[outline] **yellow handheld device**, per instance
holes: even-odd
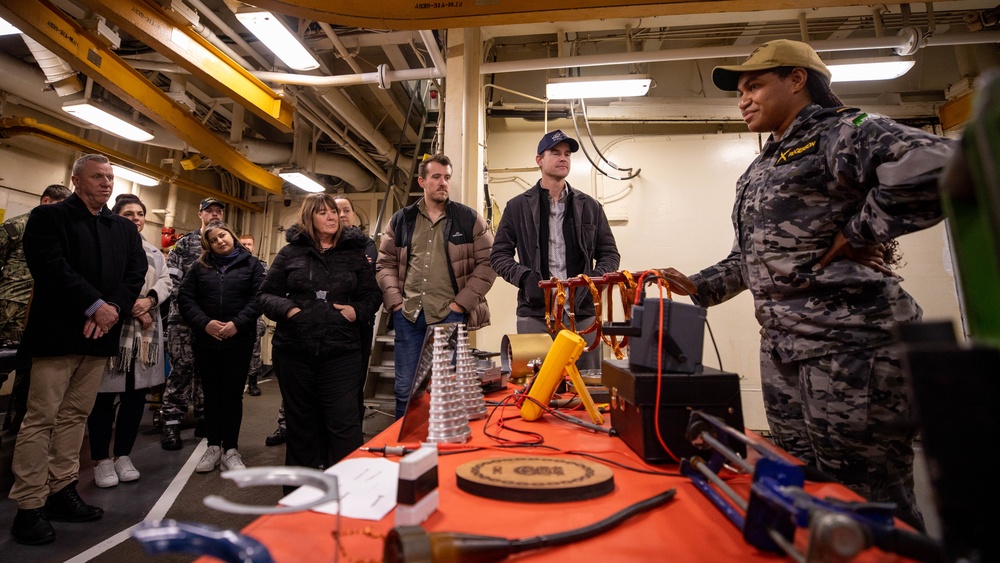
[[[547,354],[538,374],[535,378],[527,395],[536,401],[525,400],[521,406],[520,413],[523,420],[530,421],[538,420],[545,411],[540,405],[547,405],[559,383],[563,378],[563,373],[568,373],[592,421],[596,424],[603,424],[604,420],[597,409],[575,364],[586,346],[584,339],[573,331],[563,330],[558,333]]]

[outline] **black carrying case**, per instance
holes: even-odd
[[[663,373],[660,395],[659,426],[664,442],[678,459],[700,455],[707,458],[712,451],[705,452],[692,445],[686,434],[690,413],[694,410],[699,410],[722,419],[730,426],[743,432],[744,428],[739,379],[737,374],[704,367],[700,373]],[[611,396],[611,425],[630,448],[649,463],[677,463],[660,445],[654,425],[657,383],[657,372],[632,369],[627,360],[604,360],[602,367],[602,383],[609,389]],[[745,457],[745,445],[736,450]]]

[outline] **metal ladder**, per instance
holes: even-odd
[[[391,314],[380,307],[375,318],[373,343],[364,387],[365,407],[392,414],[395,410],[394,379],[394,334],[388,330],[388,324]],[[432,96],[438,94],[435,90],[427,94],[428,100],[413,153],[414,157],[405,194],[395,185],[389,187],[383,212],[379,215],[374,235],[377,245],[380,245],[384,225],[395,211],[413,203],[424,194],[417,181],[417,170],[424,154],[434,152],[435,147],[439,146],[438,136],[440,112],[437,104],[433,104]]]

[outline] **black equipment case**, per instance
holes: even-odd
[[[710,367],[704,367],[700,373],[663,373],[660,397],[659,426],[664,442],[678,460],[701,453],[686,436],[690,413],[696,409],[724,420],[727,424],[743,433],[744,427],[738,374],[718,370]],[[611,396],[611,425],[628,446],[649,463],[677,463],[661,446],[657,438],[654,422],[656,400],[657,376],[655,371],[644,371],[631,368],[627,360],[604,360],[602,368],[602,384],[609,389]],[[745,446],[741,446],[740,454],[745,456]]]

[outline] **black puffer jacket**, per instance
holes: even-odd
[[[344,230],[336,247],[322,253],[301,230],[300,226],[294,225],[285,233],[289,244],[280,250],[269,268],[257,299],[264,313],[278,324],[271,344],[285,351],[320,356],[340,351],[360,349],[360,323],[348,321],[332,304],[350,305],[355,309],[357,319],[370,319],[381,302],[381,293],[375,281],[374,273],[365,254],[366,237],[359,229],[351,227]],[[287,314],[294,306],[302,310],[288,319]]]
[[[222,349],[246,344],[256,338],[256,322],[262,313],[254,297],[264,278],[264,268],[261,262],[243,249],[241,254],[224,272],[217,267],[207,267],[200,262],[195,262],[184,277],[177,296],[179,312],[191,328],[193,337],[197,344]],[[205,329],[210,320],[233,321],[238,332],[235,337],[220,341],[206,333]]]

